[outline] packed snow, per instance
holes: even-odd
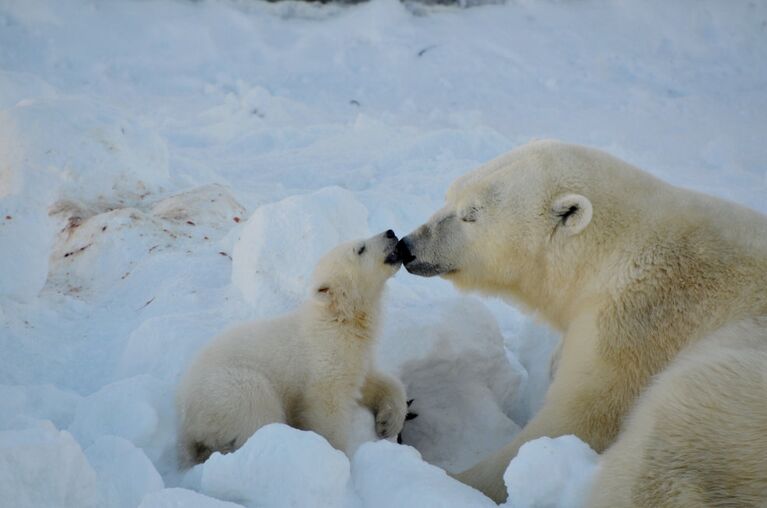
[[[323,505],[349,508],[387,506],[492,506],[489,499],[449,477],[511,440],[541,404],[549,379],[549,360],[559,336],[505,301],[457,293],[447,282],[399,273],[389,284],[377,356],[381,368],[403,378],[418,417],[405,425],[402,445],[373,439],[371,415],[361,410],[355,421],[357,449],[349,458],[315,434],[275,424],[261,429],[237,453],[214,456],[186,473],[177,468],[174,392],[180,375],[203,344],[232,323],[287,312],[304,298],[315,260],[338,242],[391,228],[405,235],[440,206],[449,182],[470,169],[534,137],[554,137],[605,149],[675,184],[714,194],[766,212],[767,3],[705,0],[600,2],[596,1],[517,0],[465,9],[379,0],[352,6],[231,0],[125,2],[85,0],[0,1],[0,498],[20,507],[263,507]],[[597,465],[597,455],[575,437],[564,437],[527,443],[505,472],[510,507],[579,507]]]

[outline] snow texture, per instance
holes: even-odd
[[[758,2],[632,0],[623,2],[528,0],[460,9],[384,0],[349,6],[231,0],[126,2],[44,0],[0,3],[0,499],[31,507],[202,507],[307,505],[308,499],[343,508],[386,506],[489,506],[489,499],[448,477],[511,440],[540,406],[549,382],[550,356],[560,337],[503,300],[459,294],[446,282],[399,273],[389,284],[376,362],[403,380],[419,416],[404,427],[403,446],[373,440],[371,415],[362,409],[354,418],[357,452],[347,459],[317,435],[277,425],[261,429],[239,450],[182,473],[176,465],[175,390],[180,376],[197,352],[219,331],[239,321],[285,313],[305,297],[315,260],[339,241],[390,229],[405,235],[441,206],[448,184],[466,171],[535,137],[554,137],[605,149],[675,184],[717,195],[767,213],[767,146],[763,138],[767,109],[766,4]],[[524,446],[507,470],[508,507],[575,507],[582,501],[596,466],[595,454],[573,437],[537,440]]]
[[[313,432],[299,431],[282,424],[271,424],[259,430],[235,453],[224,455],[216,453],[202,466],[201,491],[210,496],[239,503],[249,507],[310,506],[341,506],[344,500],[350,475],[350,466],[345,454],[331,447],[325,439]]]
[[[509,465],[504,476],[509,495],[504,507],[509,508],[577,508],[584,505],[591,481],[596,471],[598,456],[589,446],[573,435],[554,438],[543,437],[524,444]]]

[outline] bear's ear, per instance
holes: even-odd
[[[555,199],[552,208],[552,212],[557,222],[557,228],[561,229],[569,236],[578,234],[586,228],[591,221],[593,213],[592,205],[589,199],[582,195],[576,194],[565,194]]]

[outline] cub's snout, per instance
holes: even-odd
[[[393,230],[390,229],[381,234],[386,242],[385,256],[384,263],[391,265],[400,265],[402,262],[398,249],[399,240]]]

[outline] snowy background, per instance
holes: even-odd
[[[180,374],[199,348],[232,322],[286,312],[305,296],[307,278],[318,256],[338,242],[391,228],[405,235],[439,207],[450,181],[470,169],[535,137],[553,137],[605,149],[671,182],[767,210],[767,4],[759,1],[654,0],[596,1],[517,0],[467,9],[405,5],[395,0],[381,0],[350,7],[226,0],[183,1],[0,0],[0,504],[37,507],[414,506],[488,506],[492,502],[442,472],[461,470],[509,440],[540,406],[548,381],[549,355],[559,337],[502,301],[458,294],[444,281],[399,274],[390,282],[378,362],[404,380],[419,416],[402,433],[407,446],[367,441],[349,460],[316,435],[280,426],[265,427],[235,454],[215,457],[184,475],[175,466],[174,390]],[[508,468],[509,506],[577,506],[597,457],[577,439],[569,437],[528,443]],[[370,415],[359,414],[358,442],[370,440]]]

